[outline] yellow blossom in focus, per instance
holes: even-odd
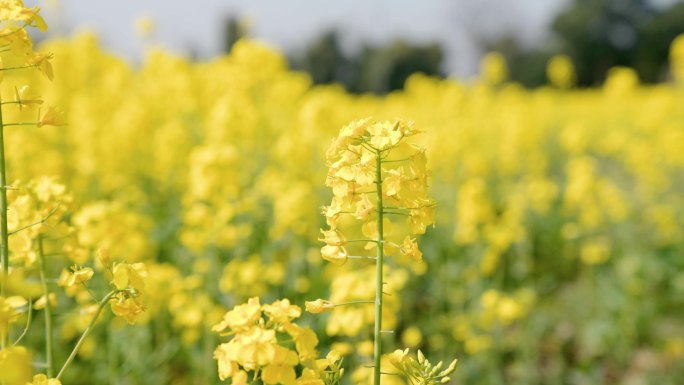
[[[145,309],[141,301],[137,298],[121,298],[110,301],[112,311],[114,314],[125,319],[129,324],[134,324],[137,320],[139,316]]]
[[[252,326],[260,319],[262,308],[258,297],[254,297],[249,299],[248,303],[235,306],[234,309],[225,314],[223,320],[212,328],[213,331],[220,332],[228,328],[235,330],[250,330]]]
[[[126,264],[128,263],[119,263],[114,266],[113,271],[113,282],[118,290],[125,290],[130,287],[134,289],[139,293],[144,292],[145,283],[145,279],[147,276],[147,271],[145,265],[142,263]]]
[[[282,324],[288,323],[294,319],[301,316],[301,308],[295,305],[291,305],[289,299],[284,299],[276,301],[272,304],[268,305],[263,305],[263,311],[268,315],[275,321]]]

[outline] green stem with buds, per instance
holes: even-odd
[[[8,221],[7,215],[8,205],[6,189],[7,185],[4,137],[4,127],[2,114],[2,110],[0,107],[0,235],[0,257],[2,268],[2,276],[0,276],[0,296],[6,296],[5,289],[5,280],[7,279],[9,271],[9,249],[8,240],[9,236],[7,223]],[[3,350],[7,347],[9,341],[8,336],[8,322],[3,320],[4,324],[0,329],[4,330],[0,338],[0,345]]]
[[[44,252],[42,234],[38,234],[38,254],[40,269],[40,278],[43,291],[43,295],[45,299],[45,306],[44,310],[45,320],[46,356],[47,370],[47,374],[50,379],[53,375],[54,368],[53,339],[52,311],[50,301],[50,291],[47,282],[47,269]]]
[[[382,178],[382,160],[380,151],[376,149],[376,175],[377,211],[377,248],[376,271],[376,287],[375,310],[374,341],[374,385],[380,385],[382,345],[381,342],[382,316],[383,292],[383,279],[384,235],[383,222],[384,218],[383,203]]]
[[[74,359],[83,344],[85,340],[98,318],[104,308],[109,302],[111,298],[119,292],[118,290],[113,290],[106,295],[100,302],[98,307],[93,317],[81,336],[71,353],[62,367],[56,378],[59,380],[62,376],[69,365]]]

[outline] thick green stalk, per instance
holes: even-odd
[[[100,314],[104,308],[109,302],[112,297],[118,292],[116,291],[110,291],[100,302],[98,307],[93,317],[80,338],[55,379],[61,379],[62,376],[66,369],[73,360],[77,354],[85,340],[98,318]]]
[[[0,296],[6,297],[4,280],[6,279],[9,273],[9,248],[8,241],[9,235],[8,231],[7,218],[8,203],[7,198],[7,182],[5,162],[4,127],[2,113],[2,108],[0,108],[0,235],[0,257],[2,268],[2,275],[0,278]],[[5,330],[0,337],[0,346],[4,350],[9,344],[8,321],[0,329]]]
[[[384,243],[383,222],[384,218],[383,205],[382,176],[382,170],[381,153],[378,149],[376,152],[376,178],[377,206],[377,248],[376,271],[376,287],[375,310],[374,341],[374,385],[380,385],[382,348],[381,339],[382,317],[383,291],[383,269]]]
[[[40,278],[44,296],[46,301],[44,310],[45,320],[46,357],[47,369],[47,373],[48,377],[52,378],[54,370],[53,339],[52,309],[50,303],[50,291],[47,282],[47,266],[43,246],[43,239],[42,234],[38,234],[38,253],[40,269]]]

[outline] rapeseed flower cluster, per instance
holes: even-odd
[[[386,121],[376,122],[369,119],[352,122],[343,128],[327,150],[326,156],[329,169],[326,185],[332,189],[334,195],[331,204],[322,210],[330,229],[321,231],[326,244],[321,250],[323,258],[337,264],[346,262],[350,255],[350,245],[339,222],[341,216],[349,216],[361,221],[361,232],[367,241],[351,240],[360,243],[364,250],[375,250],[379,228],[383,228],[385,237],[382,245],[384,252],[390,254],[397,252],[405,256],[420,260],[422,255],[412,235],[425,233],[426,227],[434,223],[435,203],[427,197],[427,163],[424,149],[410,144],[404,140],[418,133],[410,123]],[[401,231],[391,231],[394,222],[402,222],[408,229],[409,234],[403,236]],[[390,219],[377,214],[381,212],[388,216],[396,215],[399,219]],[[381,191],[378,200],[374,197],[378,183]]]
[[[214,352],[214,357],[218,362],[218,370],[221,381],[231,377],[232,383],[247,384],[250,371],[253,376],[252,381],[259,379],[265,384],[304,385],[339,383],[340,369],[338,363],[341,357],[332,353],[325,359],[317,360],[318,353],[316,349],[319,341],[315,333],[310,328],[297,325],[293,321],[301,316],[301,308],[291,304],[289,300],[285,299],[262,305],[258,297],[253,297],[245,304],[239,305],[225,314],[221,322],[214,326],[212,330],[231,337],[229,342],[220,344]],[[302,369],[300,376],[296,370],[300,365]]]

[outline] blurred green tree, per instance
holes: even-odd
[[[337,32],[332,31],[324,34],[317,40],[308,45],[302,55],[291,57],[291,62],[294,68],[308,72],[316,84],[338,83],[342,85],[349,91],[357,93],[364,93],[368,92],[382,94],[403,88],[406,79],[412,74],[418,72],[433,76],[442,76],[441,65],[443,57],[443,49],[437,44],[417,45],[404,41],[396,41],[384,46],[365,45],[359,53],[354,55],[345,54],[341,48],[340,39]]]
[[[548,60],[555,54],[565,53],[571,57],[576,69],[578,86],[595,86],[603,82],[609,69],[615,66],[626,66],[634,68],[643,82],[651,83],[666,80],[668,72],[668,53],[670,44],[676,36],[684,32],[684,3],[678,2],[665,7],[655,7],[650,0],[575,0],[556,17],[551,26],[554,35],[543,48],[526,49],[507,36],[494,42],[485,44],[486,50],[495,50],[504,54],[509,63],[511,79],[530,87],[538,86],[546,82],[545,75],[545,67]]]

